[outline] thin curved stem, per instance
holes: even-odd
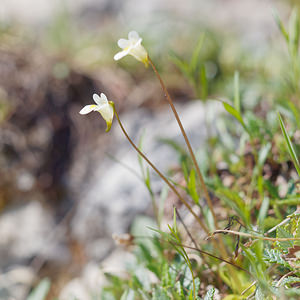
[[[207,239],[211,238],[214,235],[221,233],[227,234],[228,233],[234,235],[246,237],[256,239],[269,241],[276,242],[295,241],[300,241],[300,238],[274,238],[262,236],[255,235],[242,232],[235,231],[229,230],[217,230],[213,232]]]
[[[171,98],[165,85],[162,79],[150,57],[148,55],[148,59],[150,64],[160,83],[163,90],[165,96],[174,114],[176,120],[179,126],[190,154],[193,162],[195,166],[196,171],[200,181],[201,186],[204,192],[207,203],[211,212],[213,216],[214,224],[215,228],[218,229],[218,225],[216,216],[213,207],[212,201],[202,175],[198,165],[197,161],[190,143],[184,128],[182,124],[176,109]]]
[[[215,214],[211,198],[201,172],[195,156],[191,145],[184,128],[182,124],[176,109],[165,85],[160,75],[150,57],[148,55],[149,64],[150,64],[160,83],[167,101],[168,101],[176,120],[179,126],[190,154],[196,170],[202,188],[209,208],[212,214],[214,223],[215,229],[219,229],[218,224],[216,214]],[[222,238],[218,238],[219,242],[217,246],[221,253],[224,258],[228,256],[227,250],[223,241]],[[241,282],[230,265],[229,270],[231,277],[231,281],[235,281],[236,283]]]
[[[114,106],[114,112],[117,120],[122,131],[127,139],[131,145],[138,153],[163,180],[170,188],[176,195],[179,199],[187,208],[192,214],[195,218],[203,230],[208,234],[209,232],[208,228],[200,218],[193,210],[189,204],[180,194],[174,186],[169,181],[155,166],[145,155],[135,144],[129,136],[122,123]]]
[[[211,257],[226,263],[227,264],[245,272],[251,275],[251,273],[245,269],[239,266],[232,262],[221,257],[219,257],[210,253],[195,247],[190,246],[183,244],[178,244],[172,241],[172,242],[170,241],[171,244],[174,244],[182,247],[185,248],[197,251],[203,254]]]

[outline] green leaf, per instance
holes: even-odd
[[[153,294],[152,300],[169,300],[171,299],[168,295],[166,291],[167,290],[165,290],[158,286],[158,287],[155,288]]]
[[[170,58],[173,63],[178,67],[182,74],[184,74],[188,80],[192,81],[191,75],[189,71],[189,64],[184,61],[177,55],[173,52],[170,52]]]
[[[197,295],[199,293],[200,285],[200,280],[197,276],[197,279],[196,277],[194,281],[195,285],[195,294]]]
[[[177,293],[180,297],[180,299],[184,299],[185,295],[184,297],[184,291],[182,285],[180,281],[177,281],[175,284],[176,291]]]
[[[259,212],[258,219],[260,227],[262,227],[265,219],[266,218],[269,207],[269,204],[270,202],[268,197],[265,197],[262,202]]]
[[[266,298],[261,288],[262,287],[258,287],[256,290],[255,296],[255,300],[266,300]]]
[[[271,143],[268,143],[262,147],[259,152],[258,161],[258,165],[259,167],[263,167],[264,164],[267,158],[272,146],[271,147]]]
[[[193,168],[190,173],[188,184],[188,190],[190,195],[194,201],[198,206],[199,203],[199,198],[196,187],[196,176],[195,171]]]
[[[289,41],[289,36],[279,16],[277,12],[278,11],[273,10],[273,15],[278,27],[280,30],[282,34],[287,42]]]
[[[289,263],[282,258],[282,252],[276,249],[265,249],[264,255],[264,259],[269,262],[271,263],[275,263],[285,267],[289,269],[291,269]]]
[[[162,267],[161,274],[160,273],[161,280],[163,287],[167,287],[171,285],[172,284],[170,275],[169,270],[169,265],[165,262]]]
[[[210,289],[209,289],[206,294],[204,298],[204,300],[214,300],[215,289],[214,287]]]
[[[293,55],[297,55],[299,43],[299,17],[297,9],[294,9],[292,12],[289,23],[289,48]]]
[[[293,238],[293,234],[289,232],[281,226],[279,226],[276,230],[276,237],[279,238]],[[284,241],[282,242],[276,242],[276,245],[283,251],[287,252],[289,248],[294,246],[294,242],[292,241]]]
[[[236,118],[245,129],[246,130],[248,131],[242,118],[241,114],[233,107],[229,104],[223,101],[222,102],[224,107],[228,113],[229,113]]]
[[[146,186],[150,192],[152,191],[151,186],[151,181],[149,168],[146,168],[146,177],[144,179]]]
[[[176,236],[177,232],[177,228],[176,215],[176,207],[174,207],[173,210],[173,228]]]
[[[300,292],[299,288],[289,288],[291,289],[286,289],[285,292],[285,294],[287,297],[298,296],[297,298],[289,298],[292,299],[299,299],[300,293]]]
[[[295,220],[296,226],[294,237],[296,238],[300,238],[300,218],[297,218],[297,220]],[[295,245],[300,246],[300,241],[295,241]]]
[[[286,199],[277,199],[273,202],[277,203],[275,204],[279,206],[287,205],[291,206],[292,205],[299,205],[300,203],[300,196],[295,196],[297,197],[290,197]]]
[[[199,40],[196,46],[194,51],[193,52],[192,57],[190,63],[190,68],[193,73],[195,73],[197,69],[199,56],[204,42],[205,37],[205,33],[203,33],[199,39]]]
[[[207,80],[206,71],[205,65],[202,65],[200,69],[201,89],[202,87],[201,94],[201,98],[205,100],[207,98],[208,88]]]
[[[284,136],[286,143],[288,147],[289,152],[295,167],[299,176],[300,176],[300,165],[295,151],[289,136],[286,130],[285,126],[281,117],[280,113],[278,113],[279,123],[280,121],[280,126]]]
[[[46,299],[48,293],[50,289],[51,283],[49,279],[46,278],[42,280],[38,285],[30,294],[27,299],[28,300],[42,300]]]
[[[251,111],[247,111],[244,116],[243,119],[246,125],[245,124],[245,129],[253,138],[254,136],[260,138],[262,142],[265,142],[264,137],[268,129],[265,125],[263,121],[259,118],[252,112]]]
[[[291,276],[284,278],[281,282],[279,286],[283,286],[287,284],[298,283],[300,282],[300,278],[298,277]]]
[[[294,117],[294,121],[296,122],[298,128],[299,127],[300,129],[300,112],[296,106],[292,101],[288,101],[288,106],[292,112]]]

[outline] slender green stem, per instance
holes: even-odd
[[[169,243],[174,246],[178,246],[184,248],[190,249],[200,253],[203,255],[205,255],[223,262],[236,268],[247,273],[252,276],[250,272],[247,270],[234,263],[231,261],[224,259],[209,252],[202,250],[198,247],[195,247],[188,245],[180,243],[177,243],[176,241],[168,239],[161,237],[159,237],[159,240],[163,242]],[[152,239],[155,237],[148,236],[134,235],[134,238],[137,239]]]
[[[174,186],[169,181],[153,164],[145,155],[135,144],[129,136],[122,123],[114,106],[114,111],[116,118],[123,133],[131,145],[138,153],[163,180],[170,188],[176,195],[179,199],[187,208],[192,214],[195,218],[203,230],[208,234],[209,232],[208,228],[200,218],[193,210],[189,204],[180,194]]]
[[[257,280],[253,281],[251,285],[248,286],[245,290],[241,292],[241,295],[243,295],[249,291],[253,286],[257,284]]]
[[[229,230],[217,230],[211,234],[207,239],[211,238],[212,236],[216,234],[221,233],[227,234],[227,233],[239,236],[241,236],[256,239],[269,241],[273,242],[277,242],[294,241],[300,241],[300,238],[274,238],[262,236],[250,234],[242,232],[235,231]]]
[[[197,248],[183,244],[177,244],[176,242],[170,241],[168,242],[174,245],[181,246],[181,247],[197,251],[203,254],[211,257],[226,263],[227,264],[245,272],[251,275],[250,272],[249,272],[245,269],[228,260],[224,259],[221,257],[216,256],[210,253],[205,251],[198,248]]]
[[[218,225],[216,216],[213,207],[212,201],[205,183],[201,172],[192,148],[186,133],[173,102],[163,81],[154,64],[148,55],[148,59],[150,64],[160,83],[163,90],[165,96],[174,114],[176,120],[179,126],[190,154],[196,170],[200,183],[205,195],[207,203],[211,212],[213,216],[214,224],[215,228],[218,229]]]

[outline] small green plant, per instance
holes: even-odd
[[[187,78],[189,82],[193,87],[195,91],[196,96],[206,101],[208,94],[208,84],[205,63],[199,59],[201,50],[205,41],[205,34],[202,34],[192,54],[191,58],[189,62],[182,59],[177,55],[175,53],[171,53],[171,59],[175,65],[179,68],[182,74]]]

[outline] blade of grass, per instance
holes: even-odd
[[[241,115],[234,107],[227,103],[223,101],[221,101],[224,107],[228,113],[229,113],[237,119],[243,127],[247,133],[251,136],[251,134],[245,124],[243,119]]]
[[[279,112],[278,114],[279,122],[280,122],[280,126],[284,136],[285,141],[288,147],[289,152],[295,167],[299,176],[300,176],[300,166],[299,161],[297,157],[292,143],[286,129],[281,116]]]
[[[289,39],[289,36],[279,16],[276,10],[273,10],[273,15],[276,22],[282,34],[288,43]]]
[[[192,54],[192,57],[190,63],[190,68],[193,73],[195,73],[196,70],[198,65],[198,60],[200,53],[200,52],[202,48],[205,37],[205,33],[203,33],[200,37],[196,47]]]

